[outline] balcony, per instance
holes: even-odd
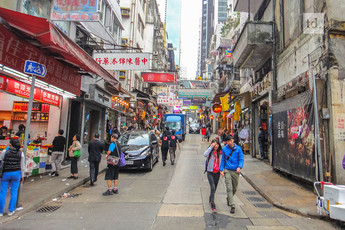
[[[271,57],[272,53],[272,43],[270,42],[272,39],[272,24],[269,22],[254,21],[256,22],[249,21],[245,25],[240,35],[239,36],[233,49],[233,54],[234,66],[240,68],[249,68],[258,69]]]

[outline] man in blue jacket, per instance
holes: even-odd
[[[227,190],[227,203],[231,208],[229,213],[235,213],[235,206],[233,198],[237,190],[239,179],[239,175],[243,166],[244,162],[244,158],[242,150],[239,146],[234,143],[234,139],[232,135],[227,135],[223,140],[227,145],[222,149],[222,158],[220,168],[220,172],[222,177],[226,176],[225,177],[225,181]]]

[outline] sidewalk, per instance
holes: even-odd
[[[316,200],[317,196],[311,191],[304,188],[272,170],[272,167],[259,160],[245,154],[245,162],[244,167],[242,170],[242,175],[265,199],[275,206],[287,211],[305,216],[317,218],[327,218],[323,216],[317,213]]]
[[[70,165],[63,167],[61,171],[59,177],[52,177],[47,174],[40,175],[32,177],[25,178],[23,186],[20,197],[20,203],[24,210],[16,211],[14,215],[10,217],[6,215],[0,219],[0,224],[10,221],[24,215],[26,213],[39,208],[41,206],[47,202],[64,194],[84,184],[89,181],[89,163],[86,159],[78,161],[78,180],[69,179],[65,179],[70,175]],[[102,160],[99,167],[99,174],[105,171],[106,167],[106,162],[104,153],[102,155]],[[9,195],[10,191],[8,191],[7,196],[5,210],[4,214],[8,212]],[[104,179],[98,176],[98,180],[96,183],[103,183]]]

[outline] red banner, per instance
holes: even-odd
[[[60,96],[56,94],[46,91],[42,91],[42,96],[41,101],[43,102],[57,106],[59,106],[60,102]]]
[[[6,78],[2,76],[0,76],[0,90],[4,90],[5,88],[5,86]]]
[[[7,86],[6,91],[29,99],[30,95],[31,86],[27,84],[21,82],[8,78],[7,81]],[[35,88],[34,93],[34,98],[32,99],[40,101],[41,97],[41,91],[42,90]]]
[[[176,74],[168,73],[142,73],[141,76],[144,80],[146,82],[150,82],[167,83],[176,83],[177,76]]]
[[[46,55],[43,51],[19,38],[14,34],[7,29],[2,25],[0,25],[0,53],[2,53],[0,63],[6,66],[14,69],[22,73],[24,69],[25,61],[28,60],[35,61],[41,64],[44,64],[47,68],[47,74],[45,78],[37,77],[37,79],[62,89],[79,96],[80,95],[81,81],[81,76],[72,68],[65,65],[58,61],[54,58]]]

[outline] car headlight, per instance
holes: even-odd
[[[145,151],[139,155],[142,157],[148,156],[150,154],[149,150],[147,150]]]

